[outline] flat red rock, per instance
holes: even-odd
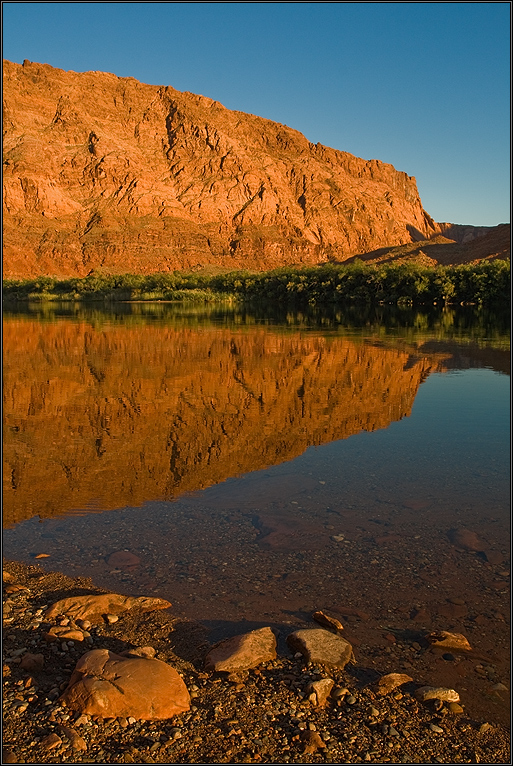
[[[225,671],[230,672],[244,670],[256,667],[264,662],[276,659],[276,639],[270,627],[265,627],[251,632],[227,639],[214,646],[208,654],[205,661],[205,670]]]
[[[53,618],[59,615],[65,615],[76,622],[79,619],[87,619],[94,623],[101,622],[103,614],[118,614],[133,608],[138,608],[145,612],[168,608],[172,604],[164,599],[143,597],[130,597],[112,593],[106,594],[77,596],[60,600],[52,605],[45,614],[45,618]]]

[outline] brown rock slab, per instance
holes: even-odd
[[[44,654],[33,654],[28,652],[22,656],[20,664],[20,668],[29,671],[30,673],[42,671],[44,664]]]
[[[6,764],[13,764],[18,763],[18,759],[16,755],[13,751],[9,750],[2,750],[2,762]]]
[[[319,610],[313,613],[312,617],[317,623],[330,630],[334,632],[338,632],[343,630],[343,625],[338,619],[334,618]]]
[[[52,605],[46,612],[45,618],[54,618],[60,615],[65,615],[73,620],[86,619],[93,623],[103,622],[102,616],[106,614],[119,614],[127,610],[138,608],[144,612],[165,609],[171,606],[171,603],[163,599],[143,597],[130,597],[112,593],[106,594],[77,596],[60,600]]]
[[[290,648],[295,652],[300,652],[308,661],[341,667],[345,667],[348,662],[354,659],[353,649],[351,644],[345,639],[340,636],[322,629],[303,629],[290,634],[287,638],[287,642]]]
[[[426,638],[429,642],[432,648],[438,648],[446,650],[459,651],[472,651],[472,648],[465,636],[461,634],[444,631],[439,631],[428,634]]]
[[[213,647],[207,655],[205,662],[205,669],[210,670],[230,672],[244,670],[256,667],[264,662],[276,659],[276,637],[269,626],[253,631],[224,640]]]
[[[141,720],[154,720],[170,718],[188,710],[190,706],[190,697],[183,680],[174,668],[164,662],[154,659],[123,657],[105,649],[99,649],[88,652],[78,661],[67,687],[60,699],[73,711],[103,718],[132,717]]]
[[[412,677],[406,674],[400,673],[390,673],[381,677],[377,682],[375,686],[376,695],[383,696],[388,694],[392,691],[402,685],[413,681]]]
[[[129,570],[135,569],[140,563],[140,558],[134,554],[125,550],[112,553],[106,562],[111,566],[122,569]]]

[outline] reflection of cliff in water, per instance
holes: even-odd
[[[105,325],[97,331],[90,323],[65,321],[48,324],[12,319],[4,322],[4,523],[10,524],[38,515],[45,517],[85,507],[115,508],[200,489],[235,475],[282,462],[301,454],[307,447],[384,427],[409,414],[419,385],[442,355],[410,354],[408,349],[380,346],[363,340],[307,334],[279,334],[262,328],[240,331],[224,328],[176,329],[148,324],[129,327]]]

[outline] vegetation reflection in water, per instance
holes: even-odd
[[[4,410],[7,427],[4,442],[4,521],[10,525],[34,516],[46,517],[93,506],[106,509],[170,498],[215,484],[231,477],[290,460],[309,448],[365,431],[387,428],[391,423],[409,415],[420,384],[432,373],[460,366],[488,366],[507,373],[509,341],[506,318],[473,309],[447,309],[427,312],[387,309],[287,312],[263,307],[249,311],[150,304],[128,304],[109,313],[98,309],[41,306],[21,313],[4,314]]]

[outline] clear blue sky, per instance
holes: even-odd
[[[231,108],[263,116],[300,130],[308,139],[370,159],[380,159],[416,177],[424,207],[436,220],[477,225],[493,225],[510,220],[510,81],[510,4],[505,2],[473,3],[129,3],[7,3],[3,3],[3,57],[19,63],[26,59],[73,71],[100,70],[206,95]]]

